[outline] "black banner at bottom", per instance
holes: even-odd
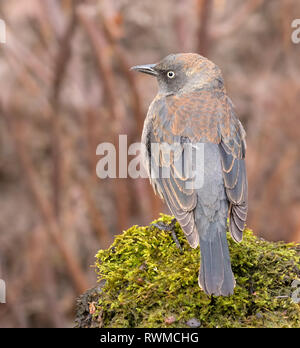
[[[59,329],[55,331],[51,331],[46,329],[41,329],[40,333],[32,329],[22,330],[18,334],[12,333],[11,329],[4,329],[0,330],[0,337],[3,342],[8,342],[11,344],[18,343],[24,346],[28,344],[31,347],[40,346],[46,344],[54,348],[58,346],[66,345],[67,347],[74,346],[82,348],[91,347],[104,347],[109,345],[129,347],[141,346],[174,345],[182,344],[187,345],[200,345],[205,343],[207,338],[212,342],[217,341],[218,337],[209,329],[179,329],[174,329]],[[223,342],[232,340],[232,330],[219,329]],[[293,338],[293,333],[298,336],[299,330],[289,330],[287,337],[292,340]],[[247,342],[254,343],[258,340],[255,335],[247,336]],[[272,330],[272,334],[267,336],[269,338],[276,339],[276,331],[280,335],[280,330]]]

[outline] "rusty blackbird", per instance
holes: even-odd
[[[228,216],[229,218],[229,230],[233,239],[237,242],[241,241],[248,210],[247,178],[245,164],[246,145],[244,128],[235,113],[233,105],[226,93],[221,71],[213,62],[202,56],[192,53],[171,54],[156,64],[139,65],[130,68],[156,77],[158,82],[159,90],[149,108],[142,133],[143,155],[146,169],[155,192],[162,197],[181,226],[191,247],[195,248],[200,244],[201,261],[198,284],[208,295],[227,296],[234,293],[235,280],[232,271],[226,235]],[[176,144],[176,148],[171,155],[168,146],[160,146],[158,152],[153,144],[166,144],[171,146]],[[184,159],[190,157],[194,172],[185,169]],[[203,176],[201,180],[196,181],[197,171]],[[198,166],[193,162],[202,160],[203,164]],[[164,169],[168,169],[168,175],[162,175]],[[194,155],[197,151],[204,156]]]

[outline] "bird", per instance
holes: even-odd
[[[150,105],[145,119],[141,138],[143,162],[154,190],[165,202],[180,225],[191,247],[196,248],[199,244],[201,258],[198,279],[199,286],[206,294],[214,296],[229,296],[233,294],[236,282],[232,270],[227,238],[227,223],[234,242],[241,242],[246,222],[248,207],[248,187],[245,160],[246,150],[246,133],[236,114],[234,104],[227,95],[221,71],[219,67],[207,58],[196,53],[178,53],[169,55],[157,63],[134,66],[130,69],[156,77],[159,91]],[[178,148],[182,158],[187,157],[191,147],[194,154],[198,149],[202,155],[203,164],[199,166],[203,178],[202,184],[194,185],[195,178],[187,175],[180,167],[182,160],[178,160]],[[154,144],[176,145],[177,149],[172,156],[162,145],[157,155]],[[168,175],[160,175],[166,169],[170,170]],[[197,164],[193,163],[197,175]],[[191,161],[196,161],[194,156]],[[191,185],[187,185],[188,179]]]

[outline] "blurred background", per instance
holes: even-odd
[[[128,134],[128,144],[139,140],[147,108],[156,93],[156,81],[144,75],[131,73],[128,68],[133,65],[156,62],[170,53],[183,52],[199,52],[212,60],[222,68],[228,93],[247,132],[247,163],[249,183],[249,212],[248,225],[258,235],[268,240],[300,241],[300,64],[300,46],[291,41],[293,19],[300,18],[300,2],[296,0],[162,0],[158,1],[140,0],[0,0],[0,18],[6,22],[6,44],[0,44],[0,278],[5,280],[7,288],[7,304],[0,304],[0,327],[48,327],[73,326],[75,298],[97,282],[92,265],[96,251],[109,246],[114,236],[134,224],[146,224],[167,210],[154,194],[147,179],[99,179],[96,175],[96,146],[103,142],[118,144],[118,134]]]

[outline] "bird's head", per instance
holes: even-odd
[[[183,92],[187,92],[206,87],[212,87],[223,88],[223,78],[220,69],[212,62],[203,56],[193,53],[185,53],[181,54],[173,54],[169,55],[156,64],[139,65],[131,68],[131,70],[134,70],[148,74],[156,77],[159,85],[159,92],[162,94],[169,95]]]

